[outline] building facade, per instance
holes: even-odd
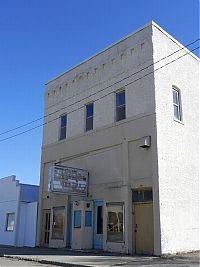
[[[47,83],[45,94],[45,122],[43,136],[38,227],[38,245],[53,247],[70,247],[76,249],[92,248],[116,252],[158,255],[199,249],[198,236],[199,231],[198,200],[199,196],[198,185],[198,117],[199,59],[155,23],[151,22],[135,32]]]
[[[0,180],[0,244],[5,245],[21,247],[25,246],[30,247],[35,247],[36,243],[37,214],[38,204],[39,186],[32,185],[26,184],[21,184],[17,179],[16,181],[16,176],[13,175],[8,177],[2,178]]]

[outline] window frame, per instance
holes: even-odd
[[[66,139],[67,137],[67,132],[68,118],[68,114],[66,113],[62,114],[59,116],[59,133],[58,140],[61,141]],[[66,116],[66,120],[65,131],[65,138],[61,138],[61,132],[62,128],[63,128],[65,127],[61,127],[61,118],[63,117]]]
[[[15,227],[15,212],[9,212],[11,213],[6,213],[6,220],[5,231],[8,232],[13,232]],[[10,215],[14,215],[14,224],[12,225],[12,229],[8,229],[9,227],[8,223],[9,221],[9,217]]]
[[[181,94],[180,89],[175,86],[172,86],[172,95],[173,111],[173,115],[174,121],[180,122],[184,122],[183,121],[182,107]],[[176,118],[174,110],[174,107],[178,108],[178,118]],[[179,103],[175,103],[173,95],[174,95],[174,92],[176,92],[177,96],[177,102]]]
[[[118,90],[115,92],[115,122],[119,122],[126,119],[127,115],[126,114],[126,92],[125,88],[122,88]],[[122,119],[118,120],[117,117],[117,108],[122,108],[124,106],[125,108],[125,117]],[[117,106],[117,95],[121,93],[124,92],[124,100],[125,100],[123,105]]]
[[[86,105],[85,103],[85,121],[84,128],[85,132],[88,132],[93,130],[94,128],[94,103],[92,100],[90,103],[89,101]],[[87,106],[91,105],[92,103],[93,107],[93,115],[88,117],[87,116]],[[87,131],[87,119],[89,119],[92,118],[92,129],[88,129]]]
[[[106,242],[115,243],[125,243],[125,203],[123,202],[108,202],[107,204],[106,202],[107,214],[106,230]],[[109,220],[108,213],[108,206],[120,206],[122,207],[123,217],[123,225],[122,240],[118,241],[113,241],[108,239],[108,224]]]

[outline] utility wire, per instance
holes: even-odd
[[[196,39],[196,40],[181,48],[168,55],[153,63],[152,63],[149,65],[133,73],[119,81],[111,85],[106,87],[99,91],[97,93],[107,89],[113,85],[114,85],[120,82],[121,81],[122,81],[131,77],[134,75],[135,75],[148,68],[162,61],[163,60],[164,60],[180,51],[193,44],[200,40],[200,38]],[[64,99],[56,103],[51,105],[52,106],[47,107],[47,109],[51,108],[51,107],[59,105],[59,104],[71,99],[75,97],[73,95],[72,97]],[[82,93],[78,94],[77,93],[76,97],[81,94]],[[92,89],[91,88],[91,87],[87,89],[88,90]]]
[[[122,81],[127,79],[141,72],[158,63],[164,60],[191,45],[195,43],[200,40],[200,38],[199,38],[194,41],[179,49],[172,53],[149,65],[145,67],[118,81],[96,92],[89,96],[92,96],[109,88],[121,82]],[[53,112],[43,116],[31,121],[8,130],[0,133],[0,136],[5,134],[19,129],[34,123],[52,115],[63,110],[84,100],[88,98],[88,96],[84,98],[69,105]],[[61,103],[68,101],[72,98],[74,98],[74,96],[72,96],[72,97],[64,99],[61,101],[52,105],[49,107],[48,108],[59,105]],[[190,52],[194,51],[195,50],[191,50]],[[81,95],[79,94],[75,96],[78,97],[76,96]],[[89,87],[88,91],[90,89]]]
[[[180,59],[194,51],[200,48],[200,46],[198,47],[197,47],[173,60],[154,70],[148,73],[141,77],[126,84],[125,86],[129,85],[146,77],[151,74],[154,73],[159,70],[163,68]],[[57,117],[49,121],[43,123],[39,125],[22,132],[19,133],[3,139],[0,139],[0,142],[2,142],[15,137],[31,131],[38,128],[43,126],[54,121],[55,121],[61,117]],[[114,93],[112,92],[107,93],[109,94],[104,95],[101,97],[95,100],[96,101],[101,99],[107,96],[108,95]],[[68,114],[69,114],[85,106],[85,105],[82,106],[74,110],[67,113]],[[87,98],[91,96],[90,94]],[[65,109],[67,108],[66,106]],[[55,113],[58,111],[54,112]]]

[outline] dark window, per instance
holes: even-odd
[[[59,140],[62,140],[66,138],[67,126],[67,114],[63,115],[60,117],[60,133]]]
[[[91,104],[87,104],[86,107],[86,119],[85,126],[85,130],[88,131],[93,129],[93,119],[94,107],[94,103],[89,103]]]
[[[103,214],[102,210],[103,212],[102,206],[97,206],[97,234],[103,234]]]
[[[153,200],[153,196],[151,188],[150,190],[133,190],[132,197],[132,201],[135,202],[148,202]]]
[[[174,117],[174,119],[181,121],[182,120],[181,107],[180,95],[180,91],[178,89],[172,88],[173,100]]]
[[[124,90],[122,91],[121,91],[117,93],[116,94],[116,121],[118,121],[122,120],[126,118],[126,112],[125,97],[125,90]]]

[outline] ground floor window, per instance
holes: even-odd
[[[6,231],[14,231],[15,217],[15,213],[7,213],[6,224]]]
[[[53,216],[52,233],[52,239],[64,239],[64,223],[65,211],[65,207],[54,207],[53,210]]]
[[[108,213],[107,220],[107,241],[112,242],[123,242],[124,240],[124,203],[111,203],[107,204],[107,215]]]
[[[81,228],[81,217],[82,213],[81,210],[75,210],[74,213],[74,228]]]

